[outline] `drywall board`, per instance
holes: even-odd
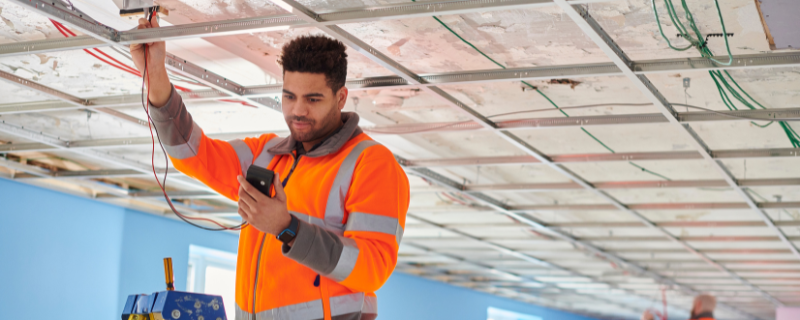
[[[651,0],[623,0],[589,5],[589,12],[613,38],[632,60],[642,60],[664,58],[699,57],[699,52],[694,48],[680,52],[670,49],[659,31],[653,11]],[[728,39],[732,54],[753,54],[770,50],[761,22],[760,16],[753,0],[729,0],[719,2],[720,8],[727,32],[735,35]],[[687,1],[688,6],[700,31],[704,35],[712,33],[723,33],[715,3],[711,1]],[[688,42],[677,37],[678,31],[672,23],[662,0],[655,1],[664,33],[675,47],[686,47]],[[717,55],[726,55],[724,38],[709,38],[708,47]],[[680,3],[672,1],[683,25],[688,26],[684,11]]]
[[[0,83],[0,107],[7,107],[14,106],[15,103],[31,102],[51,100],[53,99],[53,97],[34,90],[26,89],[20,86],[14,85],[9,82],[4,81]],[[18,69],[20,74],[24,74],[26,72],[22,69]]]
[[[750,209],[727,209],[723,210],[643,210],[637,211],[649,220],[657,223],[662,222],[703,221],[744,221],[759,222],[763,221],[757,214]],[[743,199],[736,202],[744,203]]]
[[[427,239],[430,238],[462,238],[458,234],[451,232],[447,230],[435,228],[410,228],[404,231],[403,238],[412,241],[418,241],[414,239],[421,238]]]
[[[777,202],[779,198],[780,201],[795,202],[800,201],[800,187],[794,186],[786,186],[782,187],[747,187],[750,193],[757,202]],[[797,219],[800,219],[799,215]]]
[[[637,220],[628,213],[616,210],[593,210],[589,211],[577,210],[558,211],[550,210],[538,210],[526,212],[526,214],[547,223],[570,222],[584,222],[588,221],[597,222],[633,222]],[[572,230],[572,228],[561,228],[564,230]]]
[[[134,94],[140,92],[143,79],[130,73],[114,68],[81,50],[71,50],[73,51],[50,52],[45,54],[25,55],[0,58],[0,70],[16,74],[21,77],[81,98],[114,95]],[[103,48],[104,52],[120,61],[126,60],[123,56],[109,49]]]
[[[172,22],[174,16],[179,16],[183,19],[190,20],[186,23],[224,20],[262,16],[267,16],[286,13],[284,10],[267,0],[244,0],[224,1],[202,0],[160,0],[158,4],[170,10],[170,16],[164,19]]]
[[[571,235],[579,238],[586,237],[646,237],[659,235],[660,234],[651,229],[647,228],[571,228],[564,230]]]
[[[731,149],[753,149],[776,148],[793,148],[792,144],[787,133],[780,124],[774,122],[766,128],[762,128],[746,121],[726,121],[728,122],[704,123],[692,124],[692,127],[703,140],[712,150]],[[800,132],[800,121],[786,122],[796,132]],[[769,124],[766,121],[761,121],[757,124],[762,125]]]
[[[800,35],[797,33],[796,16],[800,11],[800,6],[796,1],[782,0],[760,0],[760,8],[763,20],[769,29],[770,35],[774,41],[775,48],[782,49],[800,48]]]
[[[41,132],[48,136],[57,137],[65,141],[101,139],[127,137],[142,137],[150,135],[146,127],[105,114],[92,111],[78,110],[63,111],[42,113],[8,114],[0,116],[1,119],[12,125],[23,126],[27,129],[36,132]]]
[[[0,19],[2,22],[0,25],[0,43],[9,43],[29,41],[49,39],[59,39],[64,37],[46,17],[19,5],[10,0],[2,0],[0,3]],[[80,35],[80,32],[73,30],[76,35]]]
[[[193,119],[203,130],[207,134],[212,134],[246,132],[253,133],[262,132],[266,133],[273,132],[281,133],[285,135],[289,132],[283,114],[271,109],[242,105],[241,103],[221,101],[207,101],[205,102],[188,102],[187,107]],[[137,108],[121,109],[120,110],[135,116],[140,117],[144,117],[144,110],[140,107]]]
[[[730,188],[665,188],[661,189],[620,189],[606,190],[605,192],[625,204],[651,203],[655,202],[662,203],[713,202],[741,202],[741,196]]]
[[[745,92],[742,97],[757,109],[761,107],[747,97],[747,95],[766,108],[795,108],[800,107],[800,102],[797,98],[800,93],[800,67],[787,67],[785,68],[773,68],[739,69],[721,73],[725,80],[738,92]],[[668,101],[675,103],[685,103],[715,110],[728,110],[721,97],[713,78],[708,71],[687,71],[679,73],[662,73],[647,75]],[[728,95],[738,109],[743,110],[748,109],[744,104],[737,100],[728,91]],[[684,88],[684,78],[689,78],[689,88]],[[687,111],[684,107],[676,106],[677,111]]]
[[[775,236],[774,241],[753,241],[737,242],[715,241],[688,241],[691,246],[700,251],[706,250],[723,249],[729,249],[733,247],[740,249],[785,249],[786,245]],[[770,266],[771,268],[775,266]]]
[[[325,35],[324,32],[316,28],[293,28],[284,30],[222,37],[227,40],[241,45],[247,50],[258,54],[265,63],[274,64],[272,68],[265,70],[272,74],[279,82],[282,78],[280,65],[276,63],[280,56],[282,47],[290,41],[298,37],[306,35]],[[348,56],[348,78],[359,78],[392,75],[391,72],[352,49],[348,47],[346,52]],[[213,38],[208,38],[209,42],[219,45],[218,41]],[[233,54],[240,55],[240,51],[231,51]]]
[[[578,163],[569,163],[561,164],[584,179],[590,182],[635,181],[659,181],[664,179],[661,176],[674,180],[707,180],[722,179],[722,175],[711,164],[706,161],[700,160],[652,160],[648,161],[633,161],[634,165],[628,162],[621,161],[617,162]],[[643,171],[640,167],[645,168],[651,172]],[[650,172],[658,173],[657,176]]]
[[[791,158],[770,158],[727,160],[722,161],[726,168],[738,179],[756,179],[779,178],[791,178],[800,177],[800,157],[793,157]]]
[[[435,96],[423,92],[419,89],[378,89],[374,90],[366,90],[350,91],[345,110],[358,112],[364,118],[378,125],[390,125],[435,122],[448,122],[469,120],[465,113],[450,106]],[[391,131],[379,131],[391,135]]]
[[[252,86],[277,83],[275,77],[281,75],[268,74],[257,65],[225,49],[203,39],[198,38],[188,39],[174,40],[166,42],[168,52],[241,85],[246,86]],[[181,83],[174,83],[177,85],[184,85]],[[277,82],[281,79],[277,77]]]
[[[548,183],[571,182],[566,177],[549,167],[542,165],[507,165],[503,166],[493,166],[443,167],[431,168],[431,170],[447,175],[459,181],[465,181],[467,187],[472,187],[479,188],[486,185],[517,183]],[[502,191],[501,194],[508,192],[513,191]]]
[[[664,228],[669,232],[675,236],[680,238],[683,237],[726,237],[745,236],[749,237],[754,236],[765,237],[776,236],[775,231],[765,226],[763,227],[758,227],[738,228],[734,227],[714,228]]]
[[[471,130],[473,131],[453,132],[437,132],[421,133],[406,135],[406,139],[419,144],[420,146],[438,154],[443,158],[478,157],[521,155],[524,153],[521,150],[503,139],[493,132],[486,130]],[[436,149],[429,149],[432,147]]]
[[[561,205],[584,204],[606,204],[609,202],[601,197],[596,195],[590,191],[586,190],[564,190],[555,192],[538,192],[534,193],[530,192],[483,192],[491,197],[507,203],[512,206],[539,205]]]
[[[499,213],[489,212],[470,212],[466,210],[461,212],[439,212],[435,213],[431,212],[427,212],[423,213],[409,210],[409,213],[420,217],[435,223],[447,225],[452,224],[469,224],[482,225],[514,222],[507,216]]]
[[[689,138],[680,132],[680,128],[667,123],[653,123],[651,124],[635,124],[620,126],[591,126],[583,128],[569,127],[549,128],[545,130],[539,129],[526,129],[514,130],[515,134],[545,154],[605,153],[610,152],[609,148],[617,152],[648,152],[671,151],[683,151],[692,150]]]
[[[658,109],[652,105],[638,106],[613,105],[616,104],[650,104],[632,84],[625,77],[613,77],[594,77],[586,78],[525,81],[541,92],[531,89],[520,81],[509,81],[473,84],[466,84],[442,86],[443,89],[478,112],[494,121],[534,118],[555,118],[569,116],[592,116],[624,114],[659,113]],[[587,109],[569,109],[569,107],[595,104],[612,104],[610,105]],[[568,108],[562,112],[555,107]]]
[[[437,18],[454,32],[499,63],[507,67],[522,67],[582,63],[607,62],[608,58],[597,47],[558,7],[516,10],[441,16]],[[345,24],[341,27],[416,73],[428,73],[501,68],[461,40],[432,17]]]

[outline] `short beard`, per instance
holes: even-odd
[[[304,117],[292,116],[285,117],[286,122],[289,127],[292,138],[296,141],[301,142],[309,142],[324,138],[332,132],[337,127],[338,121],[341,121],[341,118],[335,105],[334,105],[330,112],[322,120],[323,127],[315,129],[317,123],[315,120]],[[303,122],[311,124],[312,130],[302,134],[296,133],[290,123],[293,121]]]

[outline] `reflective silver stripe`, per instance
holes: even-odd
[[[362,310],[364,299],[364,293],[354,293],[351,294],[340,296],[330,298],[330,302],[331,316],[336,316],[353,313],[360,313]]]
[[[170,145],[164,145],[165,149],[170,156],[176,159],[186,159],[197,155],[199,146],[201,140],[202,134],[202,130],[197,124],[193,122],[192,125],[192,130],[190,136],[186,142],[182,144],[172,146]]]
[[[252,314],[248,312],[243,310],[236,303],[235,308],[235,320],[253,320]]]
[[[371,296],[366,296],[361,311],[366,314],[378,314],[377,297]]]
[[[352,272],[356,264],[359,254],[359,250],[354,239],[344,237],[340,237],[344,245],[337,264],[332,272],[326,276],[338,282],[345,280]]]
[[[359,212],[354,212],[349,214],[348,220],[346,226],[345,231],[364,231],[385,233],[395,236],[398,244],[400,243],[403,234],[403,230],[397,218],[393,218],[384,216]]]
[[[227,141],[235,151],[238,157],[241,167],[242,175],[246,175],[248,169],[252,163],[253,159],[253,155],[252,151],[249,147],[244,141],[239,139]]]
[[[266,143],[262,149],[261,153],[256,158],[253,162],[253,165],[260,167],[266,168],[274,157],[275,156],[267,151],[267,150],[272,147],[283,141],[283,138],[275,137],[270,140]]]
[[[325,210],[325,221],[330,226],[343,226],[345,198],[348,192],[352,179],[357,161],[364,150],[371,146],[378,145],[377,141],[365,140],[358,143],[349,153],[340,166],[334,181],[331,187]]]
[[[291,305],[276,308],[259,312],[256,313],[255,320],[309,320],[324,319],[324,314],[322,300],[317,299],[312,301]]]
[[[323,228],[336,234],[340,236],[344,236],[343,235],[344,230],[340,228],[334,228],[326,226],[324,220],[320,218],[309,216],[305,214],[292,211],[288,211],[300,220]]]

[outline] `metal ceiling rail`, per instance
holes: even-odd
[[[461,257],[457,255],[449,254],[434,250],[421,244],[405,242],[401,246],[406,246],[451,259],[460,263],[473,266],[487,270],[491,273],[500,274],[528,282],[537,284],[543,287],[556,289],[560,292],[568,292],[599,300],[607,304],[613,304],[623,308],[631,308],[630,306],[607,300],[592,294],[582,294],[568,288],[562,288],[555,285],[537,280],[534,276],[522,275],[506,270],[504,268],[478,262]],[[618,289],[625,290],[625,292],[643,299],[652,300],[651,298],[638,295],[631,290],[626,290],[622,288],[618,288],[615,284],[602,282],[589,276],[583,275],[571,270],[543,261],[531,256],[520,253],[512,249],[508,249],[498,245],[496,245],[471,237],[471,239],[482,242],[501,252],[519,257],[525,261],[531,262],[541,266],[545,266],[563,271],[585,278],[591,279]],[[437,226],[434,222],[430,226]]]
[[[653,222],[658,226],[670,228],[670,227],[679,228],[728,228],[751,227],[765,227],[764,221],[665,221],[661,222]],[[552,223],[548,223],[548,226],[559,228],[637,228],[642,227],[641,223],[635,222],[556,222]],[[794,221],[778,221],[774,223],[780,227],[800,227],[800,220]],[[781,249],[780,252],[789,252],[791,251]],[[458,226],[470,226],[467,224],[461,224]],[[503,225],[511,226],[515,224],[505,224]],[[750,250],[748,249],[736,249],[739,250]]]
[[[41,0],[16,0],[16,2],[33,9],[49,18],[68,25],[90,36],[111,46],[124,46],[118,41],[119,31],[103,25],[77,9],[65,7],[61,2],[45,2]],[[243,101],[257,106],[275,110],[279,110],[279,104],[271,98],[264,97],[260,98],[251,98],[243,97],[244,87],[236,83],[177,56],[167,53],[166,58],[167,69],[199,82],[211,88],[227,94],[234,99]],[[117,112],[116,116],[125,118],[125,113]],[[91,103],[84,100],[87,105]]]
[[[596,188],[602,190],[625,189],[671,188],[698,188],[729,187],[727,183],[723,180],[673,180],[669,181],[659,180],[654,181],[628,181],[596,182],[590,183]],[[572,182],[565,183],[529,183],[507,184],[479,185],[467,185],[466,191],[476,191],[480,192],[487,191],[520,191],[535,192],[561,190],[580,190],[584,187]],[[759,179],[739,180],[737,181],[740,186],[800,186],[800,178],[786,178],[784,179]]]
[[[498,211],[511,217],[521,222],[553,236],[557,239],[569,242],[577,248],[585,250],[594,254],[594,257],[602,257],[611,261],[622,268],[628,269],[639,275],[649,277],[658,282],[678,288],[686,294],[695,295],[700,293],[688,286],[650,270],[603,249],[558,230],[547,227],[542,223],[529,216],[520,214],[507,207],[504,203],[482,194],[473,193],[471,194],[464,194],[474,198]],[[423,177],[433,183],[438,184],[455,192],[463,193],[464,185],[458,183],[427,169],[418,168],[408,170],[413,170],[416,174]],[[740,313],[748,314],[730,306],[725,306]]]
[[[4,104],[0,105],[0,115],[5,114],[14,114],[39,112],[62,111],[83,109],[87,107],[66,102],[49,100],[43,101],[12,103]],[[141,94],[130,94],[128,95],[120,95],[91,98],[87,98],[88,104],[94,107],[105,107],[110,108],[134,106],[141,106]],[[214,90],[196,90],[198,91],[186,92],[178,91],[178,94],[182,97],[184,101],[198,102],[203,101],[213,101],[230,98],[230,95]]]
[[[69,148],[70,142],[57,137],[51,137],[39,132],[34,132],[24,128],[23,126],[14,125],[3,120],[0,120],[0,131],[11,135],[45,144],[57,148],[57,150],[66,150],[96,159],[111,164],[146,173],[152,174],[152,169],[150,165],[128,159],[124,156],[117,155],[106,152],[90,149],[73,149]],[[209,190],[209,188],[192,179],[185,177],[174,177],[171,182],[196,189],[199,188]]]
[[[144,200],[151,204],[161,207],[161,211],[156,212],[140,207],[132,207],[135,209],[157,214],[162,216],[166,213],[172,213],[166,202],[155,202],[151,200],[157,197],[138,197],[139,192],[133,192],[130,190],[113,188],[113,186],[104,184],[97,181],[80,179],[73,181],[92,190],[93,193],[91,197],[81,194],[81,196],[102,201],[122,198],[134,200]],[[36,166],[13,161],[0,157],[0,166],[16,171],[24,172],[29,175],[35,176],[38,178],[48,179],[58,177],[76,179],[73,175],[74,171],[52,171]],[[207,191],[168,191],[169,195],[179,197],[185,194],[203,193]],[[174,205],[189,213],[196,214],[200,214],[197,210],[184,206],[179,203],[174,203]],[[113,173],[120,170],[95,170],[91,172],[98,174],[97,178],[108,177],[102,173]],[[9,178],[11,179],[18,179],[22,174],[16,173]],[[36,186],[35,180],[22,181]],[[159,199],[163,199],[163,193],[157,193],[160,195]],[[156,170],[161,174],[164,170]],[[120,203],[112,202],[115,205]],[[174,171],[170,169],[170,174]],[[99,192],[95,189],[102,190]]]
[[[775,236],[686,236],[675,238],[685,242],[778,242],[782,240]],[[578,241],[595,243],[600,242],[627,242],[631,243],[650,242],[670,242],[673,240],[660,236],[643,236],[639,237],[635,236],[589,236],[585,237],[575,237]],[[488,241],[526,240],[545,240],[550,241],[545,238],[538,238],[510,236],[508,237],[482,237]],[[451,237],[408,237],[409,240],[420,241],[448,241],[458,239]],[[792,241],[800,241],[800,236],[796,237],[787,237]],[[641,263],[646,261],[633,261],[632,259],[628,262],[635,263]],[[693,262],[706,264],[703,260],[698,260]],[[800,261],[792,261],[789,263],[800,264]],[[718,263],[723,263],[726,261],[714,261]]]
[[[652,300],[653,297],[641,296],[632,290],[621,287],[618,283],[612,282],[578,272],[556,264],[552,262],[540,259],[525,253],[519,251],[487,240],[487,238],[480,238],[448,226],[436,223],[420,216],[409,213],[408,216],[412,218],[416,221],[426,226],[456,234],[462,237],[475,241],[496,251],[536,265],[565,272],[573,276],[589,279],[593,282],[608,285],[610,288],[622,290],[631,295],[647,300]],[[413,241],[415,238],[408,238],[407,240]]]
[[[107,114],[120,119],[142,126],[147,127],[148,125],[147,121],[134,117],[113,109],[104,107],[95,107],[90,104],[89,100],[79,98],[52,88],[46,86],[17,76],[13,74],[0,70],[0,78],[19,87],[32,89],[39,92],[49,95],[77,107],[90,110],[101,113]]]
[[[644,96],[659,108],[663,115],[676,127],[681,128],[683,133],[691,139],[697,151],[701,153],[707,161],[714,164],[723,175],[728,184],[742,196],[751,208],[760,214],[769,225],[800,259],[800,253],[794,245],[788,241],[782,231],[776,227],[768,215],[759,208],[748,194],[736,184],[735,179],[720,162],[715,161],[712,157],[707,146],[694,132],[689,125],[682,125],[675,111],[670,104],[644,75],[637,75],[632,68],[632,62],[616,43],[611,36],[607,34],[583,6],[570,4],[565,0],[553,0],[576,24],[612,61]],[[715,262],[707,256],[681,241],[663,229],[654,225],[641,215],[640,219],[662,233],[673,241],[680,243],[687,249],[732,277],[747,285],[778,306],[783,306],[782,302],[763,290],[724,267]]]
[[[707,203],[652,203],[624,204],[624,206],[631,210],[730,210],[751,209],[750,204],[743,202],[709,202]],[[519,212],[536,211],[593,211],[597,210],[604,211],[614,211],[619,209],[616,205],[610,204],[562,204],[560,205],[522,205],[511,207],[510,210]],[[793,209],[800,208],[800,202],[767,202],[765,203],[757,203],[756,206],[762,209]],[[651,222],[645,225],[653,224]]]
[[[117,31],[96,22],[76,10],[72,10],[58,2],[31,1],[27,6],[40,10],[44,14],[54,16],[57,21],[74,25],[83,33],[89,35],[56,40],[42,40],[0,45],[0,57],[17,54],[30,54],[108,46],[108,39],[121,44],[139,43],[178,39],[233,35],[265,32],[282,28],[307,26],[309,23],[291,14],[280,14],[267,16],[203,22],[163,27],[158,30],[142,31],[135,30]],[[514,10],[553,6],[553,2],[549,0],[472,0],[468,1],[436,1],[417,3],[394,4],[323,12],[315,15],[315,23],[327,25],[421,17],[436,15],[452,15],[503,10]],[[609,0],[578,0],[573,3],[589,3],[605,2]]]

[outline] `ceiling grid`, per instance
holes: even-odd
[[[414,90],[459,113],[458,120],[379,121],[363,127],[366,132],[399,145],[414,145],[444,132],[459,137],[480,131],[514,147],[514,154],[479,155],[444,158],[398,150],[397,157],[412,179],[412,197],[419,203],[438,203],[435,207],[411,206],[398,270],[525,301],[600,317],[634,318],[666,288],[671,299],[671,312],[684,313],[692,295],[706,291],[720,296],[724,319],[770,319],[775,307],[800,303],[789,282],[773,280],[800,281],[794,270],[799,265],[800,219],[792,210],[800,208],[800,200],[788,194],[800,187],[800,177],[758,173],[747,176],[747,162],[794,161],[800,154],[800,149],[775,147],[738,149],[710,148],[695,129],[706,124],[743,124],[753,118],[796,122],[800,119],[799,107],[727,111],[670,103],[647,77],[710,70],[745,70],[800,67],[800,54],[795,51],[734,55],[728,67],[697,57],[631,60],[592,16],[585,4],[602,4],[611,0],[484,0],[399,3],[368,7],[312,11],[310,5],[291,0],[273,2],[291,13],[164,26],[158,30],[117,31],[60,2],[12,0],[85,34],[68,38],[0,43],[0,58],[155,41],[243,36],[295,28],[315,28],[337,39],[395,75],[349,79],[346,84],[356,98],[381,90]],[[141,186],[153,173],[140,155],[151,142],[149,138],[128,137],[86,140],[62,137],[36,125],[1,118],[36,113],[57,115],[89,109],[146,128],[146,121],[133,115],[142,97],[132,94],[88,98],[26,78],[20,74],[0,70],[0,79],[60,99],[54,100],[0,104],[0,166],[0,176],[163,215],[170,212],[157,191],[127,189],[127,182]],[[339,25],[452,15],[489,14],[511,10],[548,10],[566,15],[611,62],[443,72],[418,74]],[[612,113],[495,121],[473,106],[483,106],[453,86],[566,79],[627,79],[642,95],[641,112],[616,111]],[[689,148],[641,152],[597,153],[560,153],[534,147],[526,131],[638,125],[669,125],[690,142]],[[233,100],[280,112],[280,84],[242,85],[203,66],[169,54],[169,70],[208,88],[180,93],[186,101],[197,105]],[[167,192],[183,211],[234,223],[237,216],[234,203],[167,166],[175,186]],[[689,163],[707,163],[717,174],[672,180],[655,180],[621,174],[617,179],[589,179],[586,172],[629,161]],[[100,161],[83,171],[54,170],[26,157],[47,153]],[[495,168],[543,168],[564,179],[506,182]],[[207,134],[220,138],[242,137],[262,132],[230,132],[223,130]],[[706,199],[699,190],[734,191]],[[532,195],[556,199],[555,203],[523,200]],[[475,217],[475,221],[446,218],[461,212]],[[772,202],[752,190],[767,194],[786,194]],[[677,112],[677,106],[695,107],[695,111]],[[21,140],[2,145],[6,136]],[[457,204],[451,208],[438,205],[443,202]]]

